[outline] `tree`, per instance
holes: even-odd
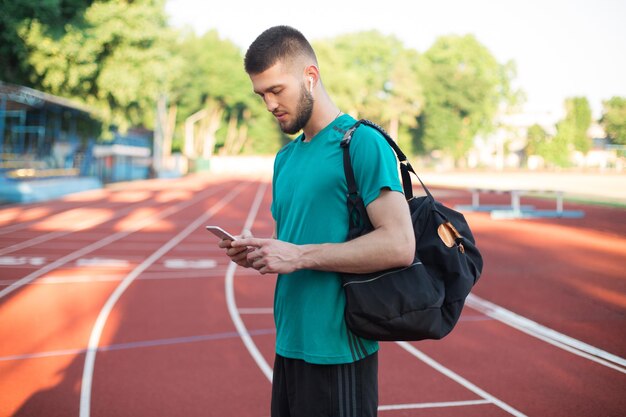
[[[512,64],[500,65],[489,51],[471,35],[464,36],[446,36],[438,38],[434,44],[424,55],[420,71],[424,86],[425,106],[420,122],[419,137],[424,151],[441,150],[458,160],[463,157],[472,145],[475,135],[489,133],[493,128],[493,119],[501,102],[512,100],[513,96],[510,90],[510,82],[513,75]]]
[[[603,102],[603,114],[600,121],[608,136],[616,143],[626,145],[626,97],[616,97],[618,96],[610,98],[612,99]]]
[[[565,100],[566,117],[557,124],[557,133],[556,137],[566,143],[571,144],[573,148],[585,154],[589,151],[592,145],[591,139],[588,137],[587,132],[591,124],[591,110],[588,101],[585,97],[573,97]]]
[[[0,0],[0,44],[0,79],[12,83],[22,85],[30,85],[30,78],[31,70],[27,63],[27,49],[18,33],[18,28],[27,27],[34,21],[45,25],[53,29],[56,35],[62,34],[64,25],[68,22],[74,21],[82,15],[84,11],[93,1],[87,0],[22,0],[18,1],[10,0]]]
[[[225,154],[238,154],[246,151],[256,151],[262,153],[271,153],[279,149],[281,136],[275,124],[264,124],[268,129],[260,136],[255,128],[259,120],[268,119],[269,115],[260,99],[253,94],[250,81],[243,68],[243,57],[239,48],[230,41],[221,39],[217,31],[212,30],[199,37],[191,33],[185,34],[177,45],[178,52],[184,63],[174,83],[174,90],[179,106],[179,121],[183,121],[193,114],[201,113],[194,136],[199,139],[196,143],[196,154],[209,158],[217,147]],[[247,143],[254,138],[253,143]]]
[[[96,109],[105,123],[116,125],[123,130],[132,125],[143,125],[149,127],[154,125],[156,103],[159,96],[168,91],[176,61],[168,45],[174,40],[174,34],[168,28],[162,0],[142,0],[134,1],[94,1],[72,20],[60,26],[36,19],[24,20],[16,29],[23,42],[26,52],[25,62],[29,67],[30,85],[50,93],[76,99]]]
[[[564,136],[550,137],[542,126],[535,124],[529,127],[527,134],[527,145],[525,149],[525,153],[527,157],[531,155],[538,155],[542,157],[547,164],[561,167],[565,167],[570,163],[569,150],[570,146]]]
[[[417,70],[419,59],[417,52],[404,47],[401,41],[392,36],[385,36],[375,30],[339,36],[335,38],[314,43],[323,76],[323,82],[338,106],[344,111],[358,118],[369,118],[387,127],[391,136],[397,139],[401,131],[400,126],[414,127],[423,106],[423,96]]]
[[[554,137],[550,138],[545,142],[539,146],[538,153],[545,161],[549,165],[560,167],[567,167],[571,165],[571,144],[564,135],[557,135]]]
[[[547,132],[538,124],[534,124],[528,128],[527,135],[527,144],[525,150],[526,156],[534,155],[538,155],[541,148],[548,138]]]
[[[566,111],[565,118],[556,124],[557,133],[554,137],[537,143],[536,151],[549,164],[560,167],[568,167],[571,163],[571,154],[573,150],[577,150],[583,153],[587,153],[591,147],[591,139],[586,135],[591,123],[591,110],[587,99],[583,97],[574,97],[566,99],[564,103]]]

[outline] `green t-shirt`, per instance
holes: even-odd
[[[357,120],[345,114],[324,128],[309,142],[304,142],[302,135],[284,147],[276,156],[274,168],[272,214],[276,223],[277,239],[297,244],[339,243],[347,240],[348,216],[346,204],[347,185],[343,168],[343,157],[340,142],[344,134]],[[300,270],[293,273],[279,275],[275,291],[274,314],[277,331],[276,351],[279,355],[316,364],[336,364],[353,362],[378,351],[378,342],[356,337],[347,329],[344,318],[345,297],[338,273],[310,270]],[[395,155],[383,137],[374,129],[362,126],[355,132],[350,148],[356,182],[366,205],[374,201],[385,188],[402,193]]]

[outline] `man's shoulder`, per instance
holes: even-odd
[[[356,119],[351,116],[347,114],[343,114],[338,118],[332,122],[330,131],[332,134],[332,136],[339,136],[337,137],[342,138],[352,126],[356,123]]]
[[[345,136],[345,135],[358,121],[351,116],[344,114],[332,124],[331,128],[327,134],[334,141],[341,141]],[[361,124],[353,133],[352,135],[351,148],[353,143],[355,142],[385,142],[383,135],[376,129],[368,125]]]
[[[367,125],[362,124],[355,130],[353,134],[351,143],[350,147],[368,147],[381,148],[385,149],[388,145],[386,140],[382,133],[374,127]]]

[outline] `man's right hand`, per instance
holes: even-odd
[[[248,262],[247,257],[249,251],[254,249],[253,248],[243,247],[232,247],[232,240],[228,239],[223,239],[219,241],[218,246],[223,249],[226,249],[226,253],[231,259],[234,262],[238,265],[243,267],[248,268],[252,267],[251,263]],[[239,236],[236,238],[249,238],[253,236],[249,231],[245,231]]]

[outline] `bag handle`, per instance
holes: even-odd
[[[343,153],[344,171],[348,186],[348,196],[354,196],[358,195],[358,191],[355,179],[349,152],[349,145],[357,128],[361,125],[365,125],[375,129],[383,136],[394,151],[397,156],[400,163],[400,168],[404,193],[407,201],[412,200],[413,196],[412,182],[410,176],[410,171],[416,176],[429,199],[434,203],[434,198],[426,186],[415,171],[405,155],[397,144],[382,127],[371,121],[366,119],[361,119],[354,124],[345,134],[340,144],[343,149]]]

